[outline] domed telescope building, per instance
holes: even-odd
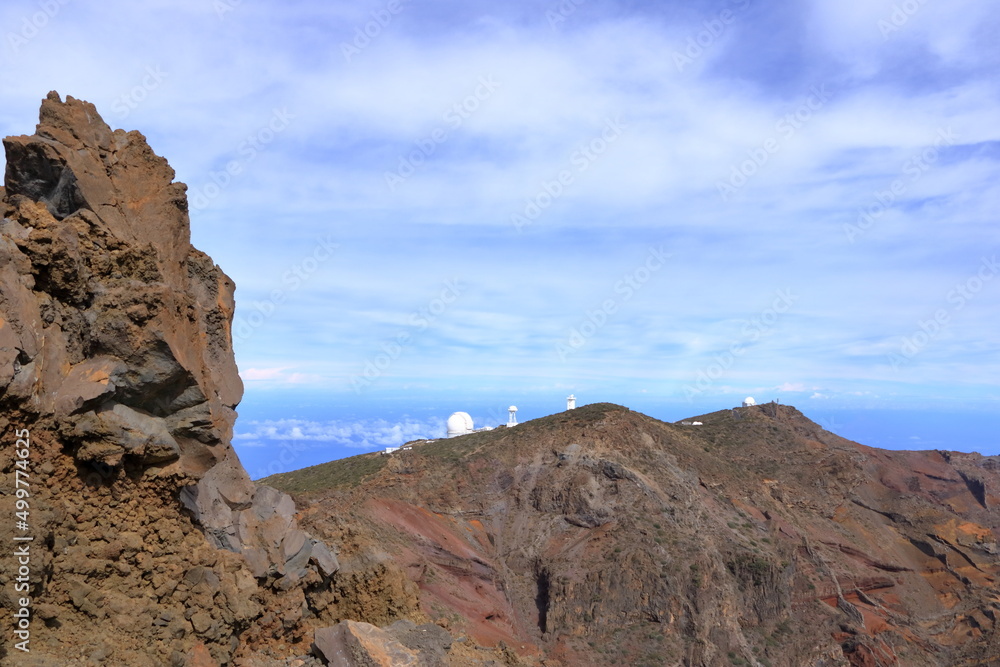
[[[455,412],[447,419],[447,437],[451,438],[472,433],[474,432],[473,421],[469,414],[465,412]]]

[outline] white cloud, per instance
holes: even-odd
[[[411,419],[401,422],[392,422],[381,419],[359,420],[355,421],[337,420],[324,421],[292,419],[281,420],[239,421],[233,440],[238,447],[260,447],[265,442],[273,443],[293,442],[300,446],[334,445],[356,449],[374,449],[390,446],[396,446],[413,440],[444,437],[446,431],[444,419],[417,420]]]
[[[280,379],[284,378],[287,367],[280,368],[249,368],[239,372],[241,377],[244,381],[264,381]]]

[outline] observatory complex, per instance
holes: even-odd
[[[477,429],[474,428],[473,421],[470,415],[465,412],[455,412],[447,419],[447,437],[450,438],[468,434],[480,431],[485,431],[492,430],[492,427],[488,426]]]
[[[492,426],[485,426],[477,429],[474,426],[472,418],[468,412],[460,411],[452,414],[447,420],[447,437],[451,438],[473,433],[477,432],[493,430]],[[509,428],[518,426],[517,416],[518,408],[512,404],[508,409],[508,420],[505,426]],[[576,397],[570,394],[567,398],[566,410],[572,410],[576,408]]]
[[[486,426],[478,429],[474,428],[473,420],[467,412],[460,411],[452,414],[447,421],[447,437],[450,438],[477,432],[493,430],[492,426]],[[510,406],[508,410],[508,418],[507,427],[512,427],[517,425],[516,415],[517,411],[517,406]]]
[[[493,426],[484,426],[481,428],[475,428],[472,423],[472,418],[468,412],[454,412],[448,419],[448,438],[454,438],[471,433],[478,433],[481,431],[493,431]],[[517,426],[517,406],[512,405],[507,410],[507,428]]]
[[[486,426],[479,428],[474,428],[472,417],[466,412],[459,411],[452,414],[447,421],[447,437],[452,438],[473,433],[493,430],[493,426]],[[516,411],[516,407],[511,406],[511,410]]]

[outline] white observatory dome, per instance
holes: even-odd
[[[743,402],[743,407],[748,407],[757,405],[756,404],[756,400],[752,397],[747,397]]]
[[[473,432],[473,422],[471,416],[465,412],[455,412],[447,419],[447,434],[449,438],[458,436]]]

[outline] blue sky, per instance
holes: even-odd
[[[111,126],[141,130],[190,187],[193,240],[237,281],[236,353],[247,391],[237,428],[237,448],[251,472],[289,443],[300,443],[292,467],[439,432],[448,413],[463,408],[484,422],[518,401],[524,418],[557,411],[571,391],[584,403],[610,399],[670,420],[736,404],[747,394],[794,404],[811,416],[858,413],[933,414],[941,424],[960,412],[979,434],[941,438],[899,416],[895,441],[863,426],[850,437],[885,445],[921,438],[952,449],[997,450],[1000,274],[1000,50],[995,45],[1000,19],[989,3],[907,0],[672,2],[268,2],[253,0],[106,1],[14,0],[1,6],[0,129],[5,135],[31,132],[41,98],[51,89],[95,103]]]

